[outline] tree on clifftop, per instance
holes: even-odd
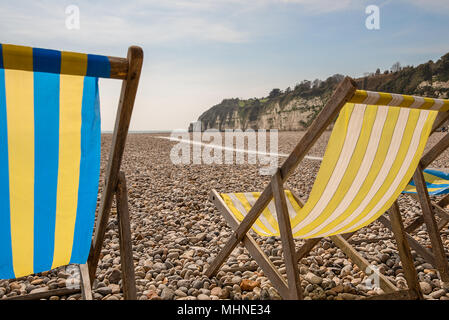
[[[273,88],[269,94],[269,98],[274,98],[282,94],[282,91],[278,88],[274,88],[274,90]]]
[[[402,69],[401,66],[400,62],[397,62],[393,64],[391,68],[391,72],[395,73],[396,72],[400,71]]]

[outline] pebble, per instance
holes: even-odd
[[[420,282],[420,286],[423,293],[424,294],[428,295],[429,294],[432,292],[432,287],[429,283],[425,282],[421,281],[423,282]]]
[[[172,300],[175,294],[175,292],[171,289],[167,287],[166,287],[162,290],[161,297],[164,300]]]
[[[322,283],[323,279],[320,277],[310,272],[308,272],[303,278],[312,284],[318,285]]]
[[[146,134],[134,134],[128,136],[122,167],[127,176],[137,294],[139,300],[260,299],[282,299],[264,273],[241,244],[236,247],[215,277],[209,279],[203,274],[232,233],[224,219],[208,198],[211,189],[226,192],[246,190],[263,191],[270,177],[259,175],[259,165],[242,164],[238,166],[220,165],[173,165],[170,159],[171,148],[175,143]],[[366,286],[365,270],[360,270],[328,239],[323,239],[298,265],[306,299],[355,299],[379,293],[377,289]],[[370,243],[367,239],[392,236],[380,223],[374,222],[353,236],[357,242],[354,246],[370,264],[377,266],[391,281],[399,286],[405,283],[396,246],[394,239]],[[93,287],[93,297],[97,300],[113,300],[124,299],[120,289],[121,273],[116,210],[113,208]],[[61,267],[51,271],[14,280],[0,280],[0,299],[5,297],[66,287],[73,279],[73,269]],[[444,290],[433,265],[412,252],[419,275],[420,286],[428,299],[448,299],[448,291]],[[319,162],[305,159],[289,180],[289,185],[300,197],[307,198],[319,167]],[[251,231],[256,241],[278,269],[285,274],[286,270],[282,252],[282,245],[279,237],[260,237]],[[400,196],[399,201],[405,225],[420,214],[420,208],[416,201],[407,196]],[[279,151],[288,154],[303,133],[299,132],[279,132]],[[102,148],[101,167],[104,172],[112,136],[105,133],[102,137]],[[323,155],[330,132],[326,131],[309,153],[316,156]],[[426,246],[430,244],[426,229],[422,227],[413,235],[417,241]],[[445,153],[431,164],[436,167],[445,167],[449,159],[449,151]],[[441,133],[436,133],[429,138],[429,146],[441,137]],[[295,245],[298,249],[305,241],[295,238]],[[80,299],[80,294],[60,299]],[[446,235],[442,242],[449,244]],[[105,181],[101,177],[100,190]],[[442,233],[447,234],[447,227]],[[59,298],[54,295],[51,300]]]

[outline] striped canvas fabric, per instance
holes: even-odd
[[[430,169],[424,169],[424,176],[426,183],[427,188],[429,195],[440,195],[449,193],[449,174],[441,171]],[[417,192],[415,184],[412,179],[411,181],[407,186],[403,192],[403,193],[407,193],[416,194]]]
[[[8,45],[0,45],[0,278],[7,279],[44,271],[71,263],[85,263],[90,249],[97,199],[100,163],[100,120],[98,90],[98,76],[106,76],[109,72],[106,57],[82,55],[49,50]]]
[[[449,110],[449,99],[437,99],[431,98],[397,94],[378,92],[374,92],[362,90],[356,90],[355,94],[349,102],[354,103],[361,103],[369,105],[373,105],[394,106],[417,109],[428,110],[432,110],[444,112]]]
[[[408,184],[417,166],[425,146],[437,113],[429,108],[403,108],[375,104],[377,103],[388,104],[393,102],[379,94],[375,97],[369,93],[358,91],[355,99],[361,103],[348,103],[342,108],[333,130],[320,168],[308,200],[302,208],[288,195],[288,203],[294,237],[303,238],[316,238],[355,231],[373,222],[389,208]],[[237,219],[241,221],[252,205],[258,197],[258,193],[246,194],[221,194],[224,200]],[[279,235],[274,204],[270,204],[253,227],[254,231],[263,236]],[[443,101],[443,109],[447,102]],[[362,94],[366,97],[361,99]]]

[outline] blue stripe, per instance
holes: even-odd
[[[429,195],[438,195],[447,194],[449,193],[449,189],[447,186],[446,188],[442,188],[438,190],[430,191],[428,191]],[[415,191],[407,191],[405,190],[401,193],[408,194],[417,194],[417,192]]]
[[[73,245],[70,263],[78,263],[82,264],[86,263],[88,256],[92,239],[97,201],[98,188],[100,169],[101,133],[98,88],[98,78],[85,77],[84,82],[84,88],[82,106],[81,148],[81,155],[78,202]]]
[[[54,246],[58,174],[59,144],[59,104],[60,78],[59,74],[34,72],[34,121],[35,131],[34,135],[35,151],[34,196],[34,273],[50,270],[52,265]],[[56,61],[52,59],[52,64]]]
[[[61,53],[60,51],[44,49],[37,48],[33,48],[33,72],[40,72],[55,73],[59,74],[61,70]]]
[[[437,195],[448,194],[449,192],[449,188],[444,188],[446,189],[442,189],[434,191],[429,193],[431,195]]]
[[[104,56],[88,54],[88,59],[86,76],[94,77],[98,77],[109,78],[110,76],[110,63],[108,57]]]
[[[10,213],[9,182],[8,140],[7,129],[6,99],[5,90],[5,80],[4,69],[0,69],[0,279],[6,279],[15,278],[13,268],[12,251],[11,236]],[[3,65],[0,46],[0,67]]]
[[[430,169],[425,169],[424,172],[431,175],[435,176],[435,179],[442,180],[447,180],[448,184],[434,184],[429,181],[426,181],[426,185],[428,189],[431,188],[438,188],[438,190],[430,191],[428,191],[429,195],[437,195],[448,194],[449,192],[449,174],[438,170]],[[410,193],[415,194],[418,192],[408,191],[403,191],[403,193]],[[415,186],[415,184],[413,180],[407,185],[411,186]]]

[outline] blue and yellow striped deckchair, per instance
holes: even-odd
[[[264,192],[222,193],[212,192],[212,199],[232,220],[241,222],[235,236],[228,243],[243,239],[240,235],[250,228],[261,236],[270,236],[293,237],[305,239],[328,237],[341,240],[338,235],[352,233],[370,224],[391,208],[412,177],[417,167],[438,111],[449,111],[449,100],[434,99],[350,89],[343,99],[337,91],[275,176],[281,186],[275,187],[274,179]],[[338,111],[340,111],[329,140],[325,154],[308,200],[304,204],[288,190],[276,194],[276,190],[283,190],[282,186],[312,144]],[[291,298],[295,298],[301,295],[292,289],[297,281],[292,274],[288,286],[290,290],[284,290],[284,296]],[[416,284],[416,273],[408,277],[410,287],[416,297],[422,297]],[[219,262],[212,264],[208,271],[209,276],[218,270]],[[284,255],[294,249],[284,246]],[[342,84],[354,88],[348,79]],[[289,268],[296,270],[294,262]],[[332,108],[339,110],[333,114]],[[267,274],[275,272],[267,270]],[[275,276],[274,281],[280,282]]]
[[[449,222],[449,213],[446,207],[449,203],[449,174],[438,170],[430,169],[426,169],[422,170],[434,160],[449,147],[449,136],[447,133],[443,138],[428,151],[421,159],[421,166],[413,178],[403,192],[411,196],[420,202],[422,214],[417,216],[410,222],[405,230],[408,235],[412,233],[424,224],[428,233],[432,248],[431,252],[422,245],[417,242],[412,242],[412,247],[439,271],[440,278],[445,283],[449,283],[449,263],[440,233],[440,232]],[[431,200],[431,196],[443,196],[436,199]],[[435,216],[440,217],[439,221],[436,221]]]
[[[99,183],[101,137],[98,83],[98,77],[127,79],[128,59],[116,58],[11,45],[0,44],[0,279],[16,278],[70,264],[86,264],[91,247]]]
[[[427,189],[429,195],[440,195],[449,194],[449,174],[438,170],[432,169],[426,169],[423,171]],[[417,194],[416,185],[412,179],[403,191],[403,193],[410,194]]]

